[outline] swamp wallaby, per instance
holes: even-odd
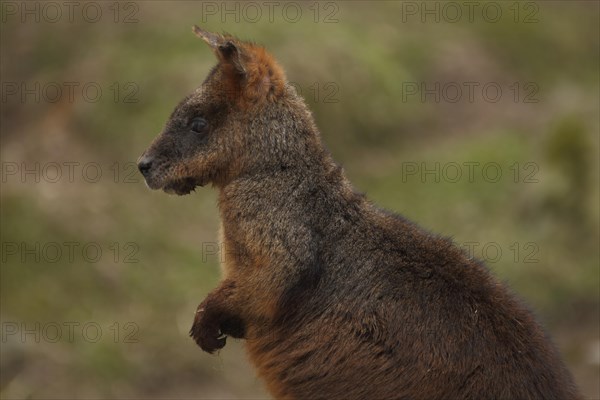
[[[479,262],[472,260],[450,240],[428,232],[403,217],[378,208],[356,192],[324,146],[309,110],[274,59],[261,46],[194,27],[194,32],[208,44],[219,60],[202,85],[177,106],[161,133],[139,159],[139,168],[150,188],[183,195],[209,183],[219,190],[224,279],[198,307],[190,334],[203,350],[211,353],[225,346],[227,336],[245,339],[248,354],[273,396],[279,399],[519,399],[580,399],[571,377],[546,334],[527,308]]]

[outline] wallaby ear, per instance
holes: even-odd
[[[220,44],[217,49],[220,60],[223,62],[231,65],[236,73],[240,75],[246,75],[246,69],[244,65],[244,59],[243,48],[237,45],[231,40],[227,40],[224,44]]]
[[[201,28],[196,25],[193,25],[192,29],[196,36],[204,40],[213,50],[217,49],[218,45],[222,44],[224,40],[223,36],[216,33],[209,32]]]
[[[244,101],[249,100],[265,99],[274,100],[285,91],[286,78],[284,72],[270,54],[262,47],[250,42],[243,42],[230,35],[213,33],[194,25],[192,31],[209,45],[219,60],[224,73],[224,83],[228,91],[238,100]]]
[[[237,74],[244,75],[246,71],[243,60],[244,55],[242,54],[243,50],[241,46],[239,46],[231,39],[216,33],[209,32],[195,25],[192,28],[195,34],[209,45],[220,61],[227,65],[231,65]]]

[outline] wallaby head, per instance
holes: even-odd
[[[208,44],[217,57],[218,63],[211,71],[202,85],[180,102],[171,115],[162,132],[138,160],[138,166],[150,189],[163,189],[166,193],[188,194],[196,187],[210,183],[221,186],[241,175],[279,168],[284,169],[292,165],[311,164],[311,150],[321,149],[312,119],[303,102],[286,80],[283,70],[264,48],[252,43],[242,41],[229,35],[215,34],[194,26],[193,32]]]

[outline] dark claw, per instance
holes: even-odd
[[[190,330],[190,335],[201,349],[206,352],[211,353],[224,347],[226,343],[226,336],[223,336],[220,331],[219,324],[215,321],[207,318],[203,309],[199,309],[196,314],[194,323]]]

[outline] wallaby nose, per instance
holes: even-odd
[[[146,176],[149,172],[151,170],[152,164],[152,159],[146,156],[143,156],[138,162],[138,168],[142,175]]]

